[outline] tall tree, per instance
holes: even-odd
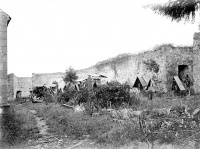
[[[66,84],[69,83],[74,83],[75,81],[76,79],[77,81],[78,76],[76,75],[76,71],[70,66],[66,71],[65,77],[63,79]]]
[[[164,16],[168,17],[172,19],[172,21],[176,21],[178,22],[182,20],[189,21],[194,21],[199,9],[199,6],[200,0],[177,0],[173,1],[169,0],[169,2],[164,4],[160,4],[148,5],[144,6],[144,8],[151,8],[154,12],[163,16]]]

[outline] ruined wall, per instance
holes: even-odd
[[[65,82],[64,84],[63,78],[65,74],[66,73],[51,73],[39,74],[33,73],[32,76],[32,85],[33,87],[38,86],[43,86],[44,84],[48,86],[53,85],[51,84],[55,81],[58,82],[59,88],[64,88]]]
[[[193,48],[194,46],[193,50],[194,56],[193,58],[194,62],[193,71],[194,85],[194,89],[196,93],[198,92],[199,94],[200,90],[200,33],[198,32],[199,33],[194,33],[193,42]]]
[[[179,65],[183,64],[192,66],[191,65],[193,61],[192,60],[192,47],[174,47],[170,45],[166,45],[158,47],[153,51],[149,51],[135,55],[123,55],[98,63],[94,66],[87,69],[79,70],[77,71],[77,75],[81,78],[87,78],[88,73],[89,74],[102,74],[108,77],[108,81],[115,80],[120,81],[118,82],[123,83],[128,82],[132,86],[137,76],[143,76],[146,81],[148,82],[150,78],[155,75],[160,82],[159,87],[164,91],[170,90],[169,89],[171,84],[170,79],[171,81],[173,77],[171,76],[170,72],[174,72],[173,76],[174,75],[178,75],[178,65]],[[150,59],[155,60],[158,65],[160,66],[160,69],[157,74],[153,72],[148,70],[143,62],[148,60]],[[190,67],[191,72],[192,74],[192,67]]]
[[[160,70],[157,75],[159,79],[165,82],[166,81],[165,76],[166,76],[165,67],[166,56],[162,55],[160,51],[152,52],[147,52],[136,55],[127,55],[108,61],[103,62],[96,65],[90,68],[84,70],[78,71],[77,70],[77,75],[82,77],[86,77],[88,73],[89,74],[95,74],[95,73],[104,75],[108,77],[108,81],[115,80],[120,81],[118,82],[123,83],[128,82],[132,86],[137,76],[143,76],[146,81],[150,81],[148,80],[155,74],[152,72],[147,70],[146,67],[143,62],[144,61],[151,59],[155,60],[160,66]]]
[[[32,78],[30,77],[18,77],[16,76],[12,73],[8,75],[8,98],[9,100],[13,100],[17,97],[16,96],[17,91],[21,91],[21,97],[28,97],[30,95],[30,91],[32,91]]]
[[[193,47],[174,47],[171,45],[163,45],[157,47],[152,51],[143,52],[137,55],[125,54],[100,62],[93,66],[87,69],[77,70],[78,79],[84,79],[88,78],[88,75],[100,74],[104,75],[108,77],[106,81],[116,80],[122,83],[128,82],[131,86],[135,81],[137,76],[143,76],[147,83],[153,76],[157,78],[159,82],[159,88],[163,91],[168,91],[171,89],[171,85],[173,76],[178,76],[178,65],[189,65],[189,71],[192,77],[193,71]],[[47,85],[45,86],[51,86],[54,81],[58,82],[60,88],[63,88],[65,85],[63,78],[65,75],[65,73],[49,73],[39,74],[33,73],[31,78],[18,78],[15,76],[9,77],[9,84],[13,84],[13,88],[8,89],[12,92],[14,90],[14,97],[16,97],[16,91],[21,90],[23,96],[28,95],[31,89],[31,87]],[[156,73],[147,69],[147,66],[143,63],[149,60],[154,60],[159,66],[159,71]]]
[[[12,73],[8,75],[8,100],[14,100],[14,97],[16,97],[15,93],[16,95],[16,93],[18,81],[18,78]]]
[[[173,76],[178,76],[178,66],[181,65],[187,65],[189,68],[189,72],[188,74],[193,77],[193,47],[179,47],[173,48],[174,47],[170,48],[166,54],[166,77],[167,81],[166,83],[168,90],[172,87],[171,86]]]
[[[30,91],[32,91],[32,78],[30,77],[19,77],[18,80],[17,89],[18,90],[14,92],[14,97],[16,97],[16,92],[19,91],[21,91],[21,96],[24,97],[28,97],[30,95]]]

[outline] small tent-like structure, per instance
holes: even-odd
[[[159,90],[158,86],[153,79],[150,79],[147,85],[146,90],[150,90],[154,92]]]
[[[134,83],[133,87],[135,87],[139,89],[140,90],[144,90],[146,88],[147,84],[143,77],[137,77]]]

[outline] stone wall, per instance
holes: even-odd
[[[115,80],[120,81],[118,82],[123,83],[128,82],[131,86],[134,83],[137,76],[143,76],[147,83],[151,77],[155,75],[160,82],[160,87],[165,91],[169,90],[170,82],[171,79],[172,81],[172,76],[169,76],[169,71],[173,71],[174,75],[178,75],[178,65],[184,64],[186,65],[190,65],[191,67],[192,59],[192,47],[174,47],[170,45],[163,45],[165,46],[160,46],[154,49],[154,51],[149,51],[141,53],[137,55],[123,55],[104,61],[98,63],[94,66],[86,69],[80,70],[77,71],[77,75],[81,78],[87,78],[88,73],[89,74],[95,74],[95,73],[104,75],[108,77],[108,81]],[[160,70],[157,74],[153,72],[148,70],[143,62],[148,60],[150,59],[155,60],[158,65],[160,66]],[[192,66],[190,69],[192,74]]]
[[[151,77],[156,77],[159,82],[159,88],[163,91],[167,91],[171,90],[171,85],[173,77],[178,75],[178,65],[189,65],[189,72],[192,77],[193,71],[193,47],[174,47],[171,45],[163,45],[155,48],[151,51],[144,52],[136,55],[126,54],[120,55],[116,57],[100,62],[93,66],[82,70],[77,70],[78,79],[84,79],[88,78],[88,75],[100,74],[108,77],[106,81],[116,80],[122,83],[128,82],[132,86],[135,81],[137,76],[143,76],[143,77],[147,83]],[[62,89],[65,85],[63,78],[65,75],[65,73],[49,73],[39,74],[33,73],[31,78],[20,78],[10,75],[14,78],[9,77],[9,84],[13,84],[14,87],[9,89],[14,91],[14,97],[16,97],[16,92],[21,90],[23,96],[28,95],[31,89],[31,85],[33,87],[46,85],[47,86],[51,86],[54,81],[58,82],[60,88]],[[156,73],[147,69],[147,67],[144,62],[149,60],[154,60],[159,66],[159,71]]]
[[[9,22],[11,19],[8,15],[1,10],[0,11],[0,106],[1,106],[7,103],[7,96],[8,98],[7,91],[7,60],[7,26]]]
[[[199,94],[200,90],[200,33],[194,33],[193,41],[193,45],[194,49],[193,47],[194,54],[193,61],[194,61],[193,68],[193,77],[195,82],[194,84],[194,88],[196,93],[198,92]]]
[[[16,97],[17,92],[20,91],[21,93],[21,97],[28,97],[30,95],[30,91],[32,91],[32,78],[30,77],[19,77],[15,76],[12,72],[12,74],[9,74],[8,77],[8,99],[10,100],[14,100]]]
[[[61,88],[63,89],[65,85],[64,80],[63,82],[63,78],[65,74],[66,73],[49,73],[39,74],[33,73],[32,76],[32,85],[33,87],[47,85],[47,86],[51,86],[54,81],[56,81],[58,84],[60,89]]]
[[[30,77],[20,77],[18,78],[17,91],[21,91],[21,96],[24,97],[28,97],[30,95],[30,91],[32,91],[32,78]],[[16,91],[15,94],[14,96],[16,96]]]

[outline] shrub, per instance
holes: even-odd
[[[77,90],[73,89],[75,88],[66,87],[63,93],[61,93],[58,97],[58,102],[65,103],[66,103],[75,98],[76,96],[77,98]]]

